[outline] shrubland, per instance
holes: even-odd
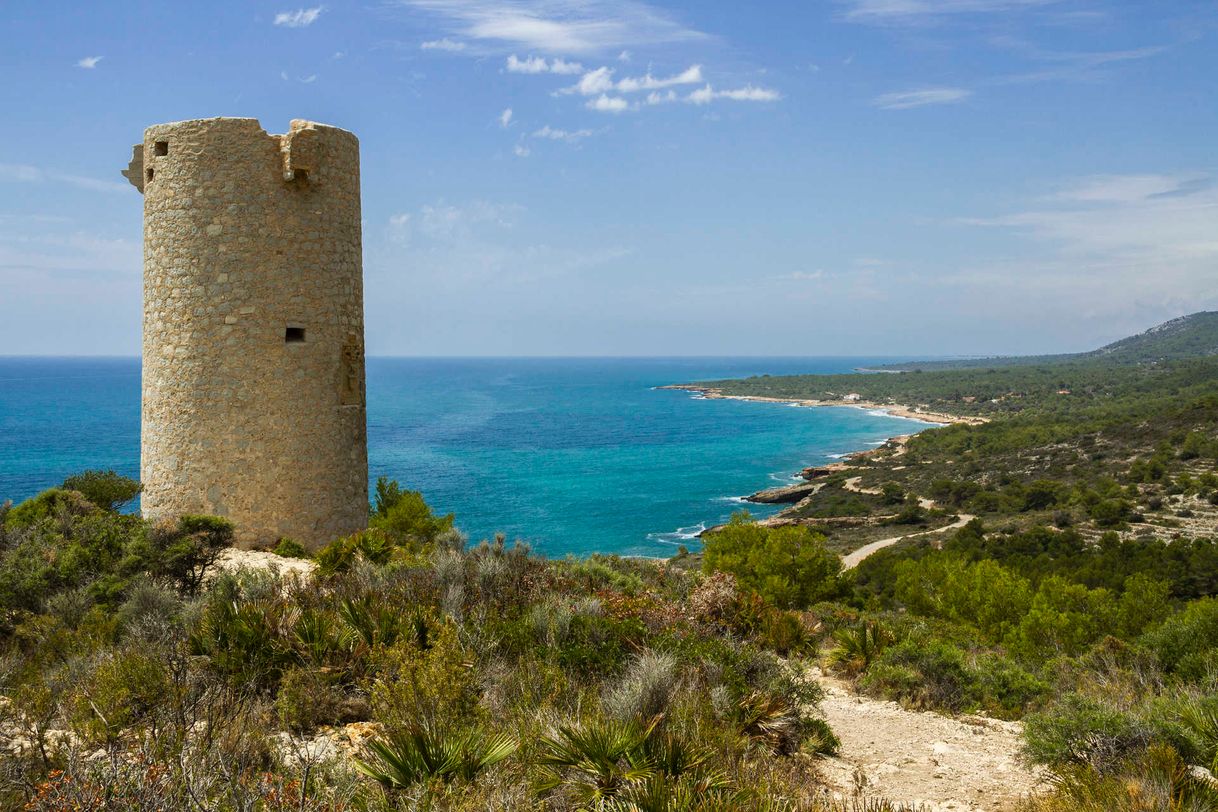
[[[419,495],[382,480],[367,530],[318,550],[312,577],[287,577],[270,570],[220,569],[212,564],[231,540],[232,526],[218,517],[189,516],[161,524],[117,512],[117,499],[94,500],[66,485],[3,510],[0,540],[0,807],[35,809],[515,809],[728,810],[827,809],[814,758],[836,747],[834,735],[816,713],[820,687],[805,677],[801,662],[815,653],[815,621],[803,608],[837,590],[839,562],[810,539],[800,575],[813,573],[828,586],[810,591],[779,589],[770,597],[741,583],[752,573],[702,572],[691,558],[665,562],[606,558],[547,560],[501,538],[470,546],[448,516],[435,516]],[[284,539],[275,549],[299,556],[300,546]],[[755,567],[764,564],[765,552],[748,557]]]

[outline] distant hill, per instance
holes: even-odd
[[[1169,320],[1142,333],[1124,338],[1095,350],[1081,353],[1029,356],[1011,356],[902,363],[875,367],[882,370],[939,370],[989,368],[1101,360],[1124,364],[1136,364],[1167,360],[1218,355],[1218,311],[1203,311]]]

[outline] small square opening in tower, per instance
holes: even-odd
[[[305,342],[305,328],[301,327],[292,327],[290,326],[285,328],[285,337],[284,339],[286,343],[301,342]]]
[[[168,141],[156,141],[154,144],[154,154],[157,156],[166,156],[169,152],[169,145]]]
[[[154,169],[149,167],[146,171],[146,178],[149,182],[153,179],[154,175]]]

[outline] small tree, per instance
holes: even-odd
[[[69,477],[63,482],[62,488],[81,493],[90,502],[102,509],[113,512],[130,502],[141,492],[142,486],[138,481],[118,474],[114,471],[88,470],[80,474]]]
[[[232,543],[234,532],[233,524],[225,518],[207,515],[183,515],[176,524],[160,524],[149,529],[147,536],[147,553],[151,570],[155,575],[169,579],[186,595],[194,595],[202,583],[205,572]]]
[[[454,514],[439,517],[433,514],[420,492],[405,490],[395,481],[382,477],[377,480],[375,499],[369,526],[388,532],[398,543],[431,544],[443,532],[453,527]]]

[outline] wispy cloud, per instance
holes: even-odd
[[[593,135],[594,131],[590,129],[568,130],[553,128],[548,125],[546,125],[530,134],[535,138],[562,141],[572,143]]]
[[[501,127],[506,128],[511,125],[513,118],[513,110],[509,107],[502,111],[498,118]]]
[[[712,85],[708,84],[703,87],[690,93],[685,99],[691,103],[700,105],[709,103],[717,99],[726,99],[736,101],[767,102],[773,102],[781,99],[781,95],[775,90],[749,85],[741,88],[722,90],[715,90]]]
[[[619,51],[624,48],[702,39],[707,35],[686,27],[665,11],[637,0],[398,0],[398,4],[434,14],[447,26],[449,34],[493,48],[517,48],[551,54],[581,54]]]
[[[1129,320],[1135,315],[1177,313],[1218,299],[1218,191],[1210,175],[1194,173],[1171,174],[1122,174],[1085,177],[1071,181],[1026,210],[990,217],[964,218],[956,222],[967,226],[1003,230],[1024,241],[1017,258],[994,260],[985,266],[966,268],[939,278],[939,283],[986,290],[991,301],[997,291],[1008,291],[1020,301],[1043,303],[1045,307]]]
[[[991,40],[991,44],[1025,57],[1033,63],[1030,70],[991,79],[987,83],[997,86],[1063,80],[1090,80],[1103,77],[1106,69],[1123,63],[1151,58],[1162,54],[1169,49],[1165,46],[1156,45],[1130,49],[1103,51],[1056,51],[1046,50],[1024,40],[1007,37],[999,37]]]
[[[88,56],[77,61],[76,66],[83,69],[93,70],[104,57],[102,56]]]
[[[925,106],[957,103],[966,99],[972,95],[972,91],[962,88],[945,87],[887,93],[877,96],[872,103],[879,108],[892,110],[909,109]]]
[[[111,181],[65,173],[22,164],[0,164],[0,182],[48,184],[63,184],[93,191],[103,191],[108,192],[125,191],[131,188],[128,183]]]
[[[522,60],[513,54],[506,57],[505,68],[510,73],[533,74],[550,73],[564,75],[577,74],[584,70],[580,63],[568,61],[557,57],[547,62],[546,58],[530,56]]]
[[[277,13],[272,21],[275,26],[294,28],[300,28],[309,26],[316,22],[325,8],[319,5],[318,7],[297,9],[293,11],[285,11]]]
[[[695,64],[677,74],[665,77],[655,77],[649,72],[643,76],[614,79],[614,69],[606,66],[600,67],[585,73],[576,84],[558,91],[559,94],[578,94],[588,96],[597,95],[611,92],[628,93],[657,90],[676,86],[701,83],[703,79],[702,66]]]
[[[843,0],[845,19],[857,22],[886,25],[921,24],[954,16],[1002,13],[1006,14],[1055,4],[1061,0]]]
[[[466,43],[446,38],[441,39],[425,41],[420,44],[421,50],[432,50],[450,52],[460,52],[466,49]]]
[[[1214,181],[1207,174],[1186,174],[1139,174],[1095,176],[1079,180],[1066,186],[1054,195],[1052,199],[1085,203],[1132,204],[1159,199],[1189,196],[1210,188]]]

